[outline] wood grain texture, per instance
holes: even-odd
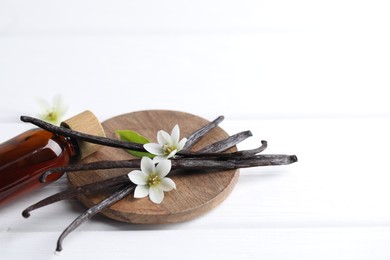
[[[199,171],[190,171],[182,172],[172,177],[177,186],[176,190],[165,193],[165,198],[161,204],[154,204],[147,198],[135,199],[130,195],[103,211],[102,214],[108,217],[119,221],[143,224],[156,224],[181,222],[192,219],[216,207],[231,193],[239,177],[239,169],[213,173],[207,173]],[[156,134],[158,130],[170,131],[176,123],[180,126],[181,138],[190,134],[209,121],[191,114],[176,111],[158,110],[148,110],[121,115],[110,119],[102,123],[108,137],[115,138],[115,130],[129,129],[139,132],[151,141],[156,143]],[[94,182],[110,177],[128,173],[131,169],[114,169],[112,170],[99,170],[84,172],[74,172],[67,175],[71,185],[82,185]],[[95,154],[84,159],[81,163],[85,163],[100,160],[121,160],[134,158],[124,150],[108,147],[104,147]],[[204,137],[192,148],[196,151],[208,144],[227,138],[228,134],[218,126]],[[108,191],[97,194],[83,195],[78,198],[85,206],[90,207],[104,199],[109,194]]]

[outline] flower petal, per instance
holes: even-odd
[[[158,155],[159,156],[156,156],[153,158],[153,162],[156,164],[164,160],[167,160],[167,157],[166,156],[162,156]]]
[[[146,143],[148,144],[144,144],[143,146],[145,149],[146,150],[150,153],[156,155],[164,155],[164,152],[161,146],[162,145],[160,145],[156,143]]]
[[[158,131],[157,136],[158,144],[159,142],[160,146],[162,146],[166,144],[171,145],[172,145],[172,139],[170,135],[166,132],[164,130],[160,130],[161,131]]]
[[[174,155],[177,153],[177,149],[173,150],[168,156],[165,157],[168,159],[174,157]]]
[[[135,184],[139,185],[143,185],[147,184],[147,180],[148,176],[143,172],[139,170],[132,170],[128,175],[129,179]]]
[[[159,204],[161,203],[164,197],[164,194],[162,189],[157,186],[158,187],[153,187],[153,186],[149,188],[149,196],[152,202]]]
[[[149,187],[146,185],[138,185],[135,189],[134,194],[134,198],[141,198],[146,197],[149,193]]]
[[[171,191],[172,189],[176,189],[176,187],[175,183],[172,179],[168,178],[163,178],[160,183],[160,186],[163,191]]]
[[[147,157],[142,157],[141,162],[141,170],[143,173],[148,175],[155,172],[155,165],[152,160],[151,158]]]
[[[59,94],[53,98],[53,107],[57,113],[58,113],[60,117],[64,115],[68,109],[68,107],[63,103],[63,99],[61,95]]]
[[[157,173],[160,178],[162,178],[164,177],[170,172],[171,168],[171,161],[166,159],[164,160],[162,160],[157,164],[155,172]]]
[[[176,147],[178,151],[182,150],[187,140],[187,138],[183,138],[179,143],[177,143]]]
[[[172,130],[171,134],[172,144],[177,144],[179,142],[180,132],[179,126],[176,124]]]

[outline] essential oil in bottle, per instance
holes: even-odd
[[[97,151],[101,146],[85,142],[80,142],[71,138],[58,135],[42,129],[36,128],[27,131],[1,144],[0,145],[0,205],[17,198],[27,193],[44,185],[39,181],[39,177],[46,171],[54,167],[61,167],[86,157],[91,154]],[[101,136],[105,136],[104,130],[95,115],[88,111],[86,111],[60,123],[63,126],[81,132],[93,135]],[[46,183],[50,183],[60,178],[63,173],[57,173],[48,176]]]

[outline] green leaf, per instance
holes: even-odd
[[[142,144],[150,143],[150,141],[145,137],[141,135],[134,131],[130,130],[116,130],[115,133],[119,135],[120,140],[125,141],[137,143]],[[152,158],[156,156],[152,154],[147,152],[142,152],[130,150],[125,150],[129,153],[137,157],[139,157],[141,158],[145,156]]]

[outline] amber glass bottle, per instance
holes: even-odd
[[[98,150],[100,146],[75,140],[54,134],[45,130],[39,129],[32,129],[21,134],[1,144],[0,145],[0,205],[16,198],[43,185],[38,181],[41,174],[51,168],[65,166],[73,162],[83,158]],[[82,132],[101,136],[105,136],[103,129],[96,117],[90,111],[86,111],[78,115],[63,122],[62,126],[67,127]],[[50,175],[47,179],[46,183],[53,182],[61,177],[62,173]]]

